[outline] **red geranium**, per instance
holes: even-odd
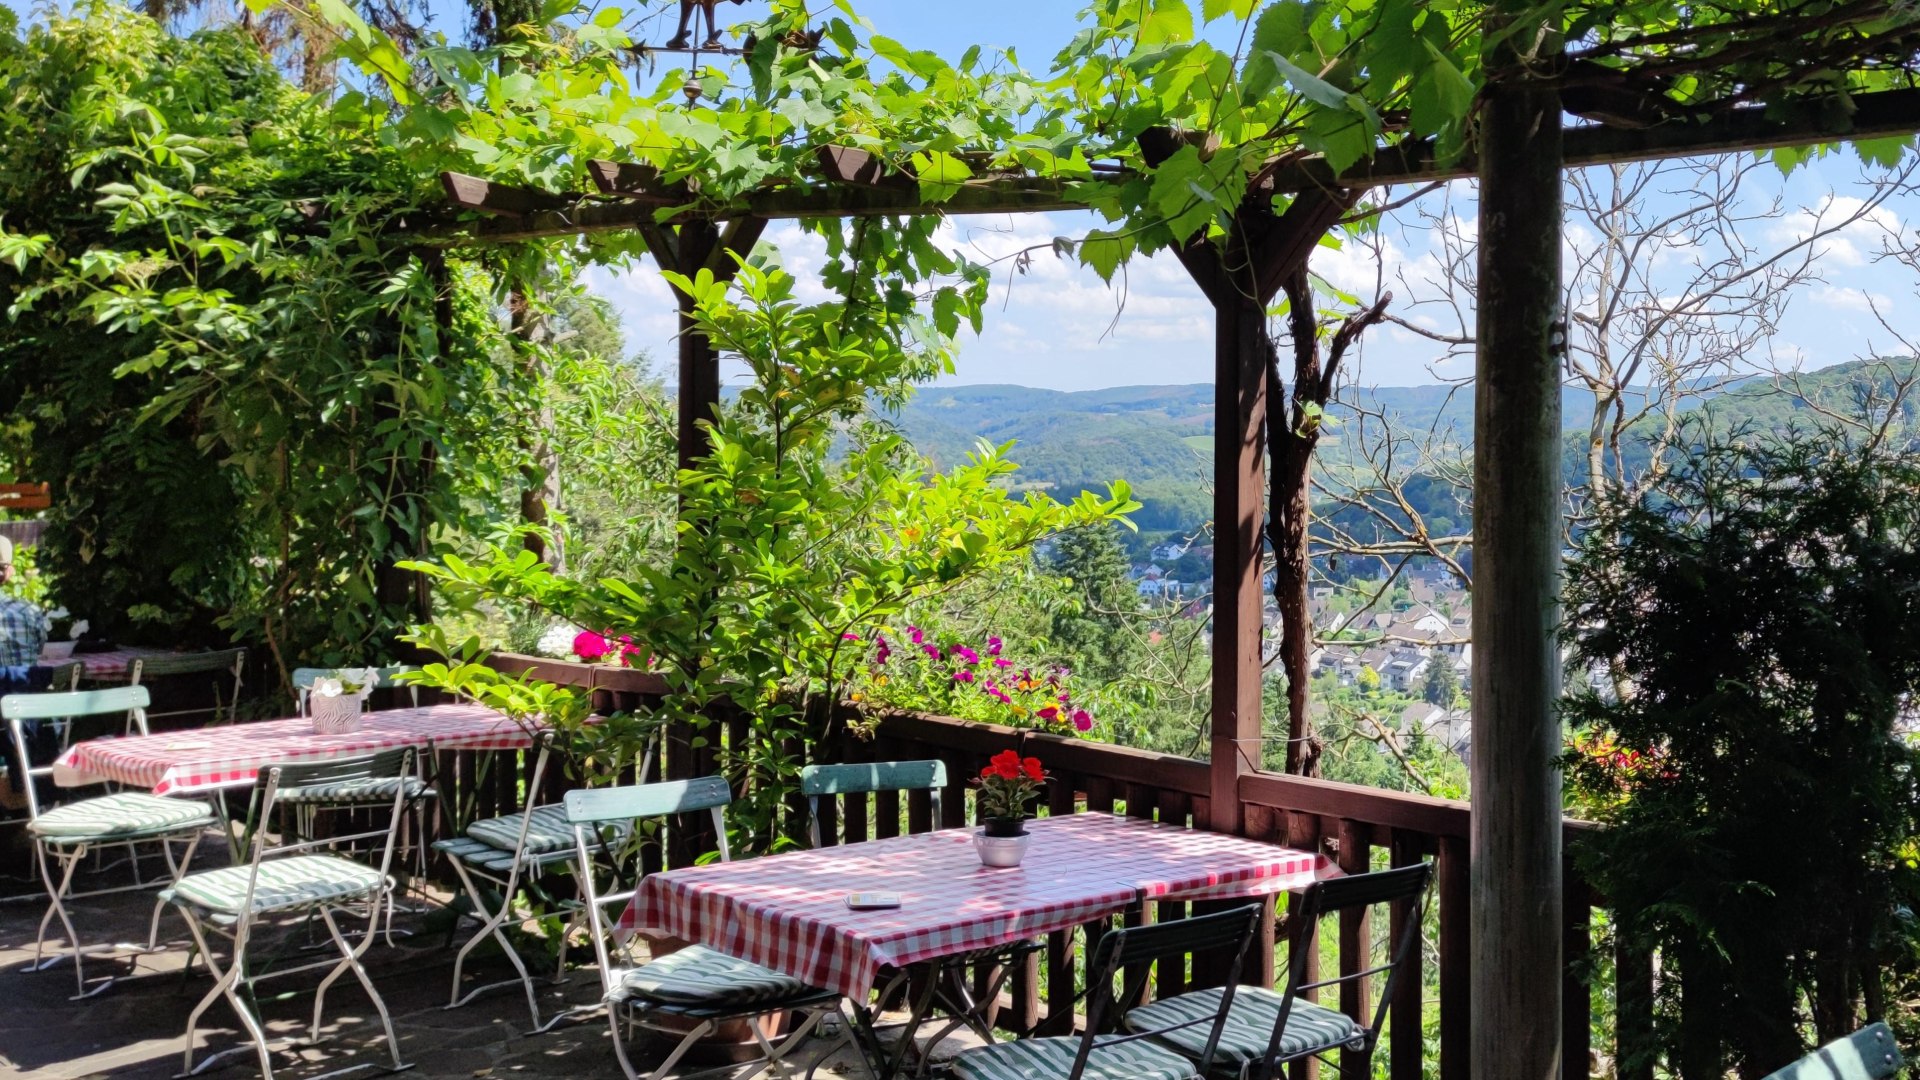
[[[1035,757],[1022,758],[1016,751],[1007,750],[993,756],[978,778],[977,805],[979,818],[1024,820],[1028,815],[1027,806],[1043,789],[1048,777],[1041,762]]]

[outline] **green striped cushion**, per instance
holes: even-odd
[[[215,823],[210,805],[202,802],[165,798],[138,792],[122,792],[61,805],[40,815],[28,826],[34,834],[52,840],[74,840],[189,829]]]
[[[544,854],[572,848],[575,841],[564,805],[556,804],[534,808],[533,821],[528,830],[526,849],[530,854]],[[473,822],[466,829],[467,836],[509,853],[517,848],[523,815],[515,813]],[[604,824],[611,837],[624,837],[631,832],[631,822]]]
[[[1220,1058],[1238,1065],[1267,1054],[1284,995],[1264,987],[1241,986],[1236,989],[1216,1053]],[[1343,1014],[1302,999],[1295,999],[1279,1049],[1285,1058],[1351,1044],[1364,1045],[1367,1031]],[[1150,1030],[1204,1017],[1211,1019],[1218,1011],[1222,989],[1214,988],[1176,996],[1134,1009],[1126,1019],[1127,1026],[1136,1031]],[[1198,1024],[1158,1036],[1195,1057],[1203,1051],[1210,1028],[1208,1024]]]
[[[966,1050],[954,1057],[950,1071],[962,1080],[1068,1080],[1081,1042],[1080,1038],[1048,1038],[1014,1041]],[[1082,1080],[1194,1080],[1198,1075],[1193,1064],[1173,1051],[1144,1040],[1119,1044],[1097,1045],[1089,1056]]]
[[[463,836],[434,842],[431,846],[434,850],[475,867],[498,874],[508,873],[516,860],[512,852],[500,849],[468,837]],[[530,854],[521,861],[529,865],[544,866],[550,863],[571,862],[575,853],[570,849],[560,851]]]
[[[251,907],[255,913],[335,903],[376,894],[387,884],[376,869],[340,856],[317,854],[264,861],[259,865],[259,875]],[[173,901],[190,903],[210,911],[239,914],[244,906],[251,867],[243,865],[187,875],[170,891]]]
[[[368,803],[390,803],[395,797],[396,789],[404,790],[406,799],[418,799],[429,790],[419,777],[400,777],[359,778],[283,789],[276,794],[279,802],[293,804],[322,805]]]
[[[809,991],[803,983],[785,974],[694,944],[625,973],[615,994],[617,998],[640,997],[660,1003],[712,1007],[772,1002]]]

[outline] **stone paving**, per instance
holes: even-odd
[[[203,965],[184,972],[188,935],[182,920],[170,911],[162,922],[162,951],[127,958],[89,957],[88,977],[118,975],[113,985],[90,999],[70,1001],[76,985],[69,964],[26,973],[44,901],[22,894],[28,884],[12,878],[0,885],[0,918],[0,1077],[46,1078],[121,1077],[131,1080],[157,1080],[179,1072],[187,1013],[211,983]],[[457,1010],[446,1010],[454,950],[446,945],[449,916],[445,909],[401,917],[397,926],[415,931],[391,948],[379,943],[366,955],[370,973],[393,1013],[404,1059],[415,1067],[405,1075],[426,1078],[621,1077],[602,1013],[544,1035],[527,1035],[526,1003],[517,988],[503,988]],[[321,970],[264,982],[262,1012],[275,1046],[275,1075],[286,1080],[306,1080],[347,1065],[368,1064],[350,1077],[378,1076],[388,1059],[376,1014],[349,975],[329,992],[322,1041],[316,1046],[302,1042]],[[82,937],[90,942],[143,940],[152,901],[140,893],[82,899],[71,906]],[[243,1030],[224,1001],[207,1011],[196,1039],[197,1054],[246,1044]],[[564,984],[541,989],[543,1015],[598,998],[598,981],[592,970],[577,966]],[[221,1080],[258,1076],[257,1058],[250,1052],[230,1058],[204,1075]],[[826,1042],[817,1038],[802,1052],[761,1076],[800,1077]],[[821,1064],[822,1077],[865,1075],[847,1050]],[[478,977],[486,982],[509,976],[506,962],[497,952],[480,958]],[[663,1054],[641,1050],[634,1059],[645,1070]],[[202,844],[202,862],[217,846]]]

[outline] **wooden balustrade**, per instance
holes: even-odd
[[[1389,1032],[1375,1053],[1393,1080],[1415,1080],[1430,1074],[1449,1080],[1469,1077],[1469,806],[1462,802],[1271,773],[1252,773],[1237,782],[1246,837],[1322,852],[1348,873],[1431,860],[1436,869],[1427,940],[1389,1002]],[[822,808],[825,844],[962,826],[967,820],[969,783],[993,754],[1009,749],[1042,759],[1052,777],[1043,801],[1045,813],[1111,812],[1205,829],[1211,819],[1212,772],[1207,762],[1040,732],[908,713],[883,717],[870,738],[847,736],[811,752],[788,746],[798,760],[869,761],[939,758],[948,766],[938,821],[927,792],[885,793]],[[1624,1063],[1651,1033],[1652,959],[1644,954],[1595,948],[1594,912],[1604,906],[1570,862],[1566,870],[1562,1080],[1587,1077],[1596,1021],[1615,1038],[1601,1052]],[[1069,933],[1060,932],[1012,973],[997,1022],[1012,1031],[1070,1031],[1082,953]],[[502,655],[493,665],[591,691],[596,712],[643,711],[657,703],[667,686],[657,673]],[[442,800],[459,821],[516,810],[526,761],[489,771],[482,754],[439,754]],[[716,772],[719,747],[744,744],[750,726],[738,716],[713,721],[704,740],[684,725],[665,733],[663,761],[652,778],[685,779]],[[1350,916],[1322,940],[1310,964],[1328,956],[1345,974],[1367,967],[1362,943],[1381,935],[1367,920]],[[644,862],[647,869],[688,865],[714,845],[708,832],[682,824]],[[1163,964],[1149,990],[1160,997],[1207,983],[1216,972]],[[1298,932],[1269,908],[1256,973],[1268,985],[1276,978],[1276,938]],[[1595,966],[1614,964],[1618,990],[1610,1007],[1596,1014],[1590,982]],[[1184,918],[1190,904],[1156,903],[1129,919]],[[1375,984],[1342,988],[1341,1008],[1354,1009],[1382,990]],[[788,808],[790,832],[801,835],[804,806],[796,797]],[[1405,905],[1389,913],[1388,931],[1396,935],[1413,913]],[[555,769],[547,781],[554,798],[572,782]],[[1357,1059],[1348,1058],[1340,1070],[1343,1080],[1360,1076]],[[1568,848],[1590,825],[1568,821]],[[1429,1061],[1429,1019],[1438,1034],[1437,1061]],[[1301,1063],[1294,1080],[1316,1077],[1312,1063]],[[1649,1075],[1641,1068],[1622,1068],[1621,1076]],[[1085,927],[1089,943],[1103,928]]]
[[[1469,1077],[1469,808],[1467,803],[1299,777],[1257,772],[1241,778],[1238,789],[1248,837],[1323,852],[1349,872],[1433,860],[1436,870],[1434,932],[1389,1002],[1389,1033],[1376,1052],[1392,1080],[1414,1080],[1435,1071],[1444,1080]],[[874,741],[846,748],[850,760],[942,759],[947,763],[951,790],[943,798],[949,825],[964,815],[966,784],[994,753],[1007,749],[1042,758],[1053,777],[1046,800],[1048,814],[1119,810],[1132,816],[1203,827],[1209,819],[1209,766],[1204,762],[1038,732],[933,717],[902,715],[883,719]],[[1628,1060],[1631,1047],[1650,1035],[1652,964],[1645,954],[1609,957],[1620,973],[1617,1009],[1596,1015],[1589,978],[1602,955],[1595,947],[1593,914],[1601,902],[1571,864],[1566,869],[1562,1080],[1588,1077],[1596,1018],[1614,1033],[1616,1045],[1600,1048],[1616,1060]],[[1065,934],[1054,935],[1046,950],[1047,1002],[1040,1001],[1038,972],[1017,973],[1008,1027],[1027,1028],[1044,1013],[1049,1022],[1067,1023],[1075,957]],[[1374,929],[1351,915],[1338,929],[1340,973],[1360,972],[1366,965],[1360,945]],[[1275,919],[1267,919],[1260,977],[1273,982]],[[1184,972],[1157,972],[1152,991],[1163,995],[1187,988]],[[1437,1009],[1438,1062],[1426,1061],[1428,1009]],[[1343,988],[1342,1008],[1353,1008],[1373,988]],[[1152,918],[1181,917],[1185,905],[1156,904]],[[1389,929],[1396,933],[1412,913],[1404,909],[1391,912]],[[1568,821],[1568,847],[1591,825]],[[1357,1059],[1341,1068],[1343,1078],[1359,1076]],[[1294,1070],[1297,1080],[1315,1075],[1311,1067]],[[1204,973],[1193,972],[1193,983],[1204,985]]]

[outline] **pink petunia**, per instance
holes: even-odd
[[[1058,719],[1060,714],[1060,709],[1056,706],[1049,705],[1036,711],[1035,715],[1042,720],[1051,721]]]
[[[974,679],[974,675],[972,671],[968,670],[962,670],[954,673],[952,677],[954,681],[964,683],[971,683]]]
[[[1076,730],[1083,733],[1089,731],[1093,725],[1093,717],[1084,708],[1076,711],[1072,714],[1072,723]]]
[[[921,645],[924,641],[924,632],[916,626],[909,625],[908,630],[908,635],[911,642],[916,645]]]
[[[583,631],[573,639],[572,650],[579,659],[586,662],[598,661],[612,651],[611,646],[604,635],[591,631]]]
[[[878,636],[877,641],[877,647],[875,653],[875,664],[885,665],[891,654],[891,649],[884,636]]]
[[[995,667],[1003,669],[1009,668],[1013,666],[1013,662],[1004,658],[997,657],[992,661]]]
[[[856,634],[849,631],[842,634],[842,641],[858,643],[862,639]]]
[[[938,646],[930,644],[922,645],[922,650],[929,658],[937,660],[942,656],[941,651]]]
[[[997,657],[1001,654],[1003,647],[1003,642],[1001,638],[997,636],[989,636],[987,654],[988,656]]]
[[[980,655],[970,648],[963,645],[956,645],[951,648],[951,653],[971,665],[977,665],[980,661]]]

